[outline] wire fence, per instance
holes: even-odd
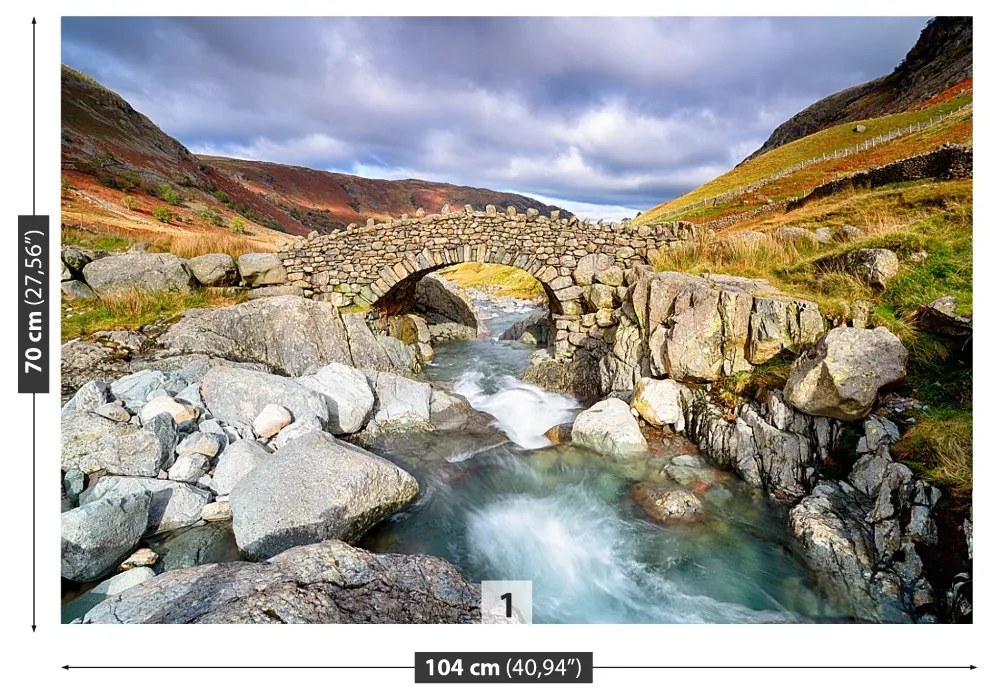
[[[919,132],[946,120],[964,110],[972,109],[972,103],[968,103],[940,116],[932,117],[927,120],[893,130],[858,143],[855,147],[845,147],[791,165],[759,180],[723,193],[663,213],[664,217],[676,216],[701,207],[715,206],[728,202],[743,194],[757,191],[766,185],[813,165],[828,161],[846,157],[872,149],[904,136]]]

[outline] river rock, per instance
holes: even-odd
[[[206,432],[196,431],[185,437],[177,446],[176,451],[180,456],[189,455],[201,455],[210,460],[219,453],[221,446],[220,440],[215,434]]]
[[[234,360],[258,362],[290,376],[299,376],[332,362],[352,364],[347,335],[340,314],[333,305],[292,296],[279,296],[249,301],[225,308],[191,310],[159,338],[159,343],[173,352],[202,353]]]
[[[181,403],[167,395],[157,397],[150,400],[143,406],[139,414],[143,423],[147,422],[157,415],[164,414],[170,415],[180,430],[194,426],[199,414],[198,410],[193,406]]]
[[[552,445],[559,445],[571,443],[572,431],[572,424],[561,424],[551,428],[544,433],[544,437],[548,439]]]
[[[93,581],[119,563],[137,543],[144,532],[148,518],[151,496],[143,492],[109,496],[67,511],[61,515],[61,577],[76,581]]]
[[[151,548],[143,547],[133,552],[120,564],[119,569],[125,571],[135,568],[147,567],[151,567],[158,561],[158,556]]]
[[[159,471],[171,465],[175,446],[175,429],[170,417],[167,421],[156,419],[143,428],[107,419],[91,413],[72,411],[62,416],[62,470],[67,472],[73,469],[78,469],[87,474],[103,471],[111,474],[155,477]]]
[[[117,595],[154,577],[155,573],[152,569],[145,567],[135,567],[124,571],[100,583],[81,594],[63,606],[61,611],[62,623],[71,623],[80,619],[91,609],[110,596]]]
[[[66,280],[61,282],[61,293],[67,297],[75,299],[93,299],[97,298],[97,294],[85,283],[79,280]]]
[[[105,381],[99,380],[92,380],[82,385],[66,406],[71,406],[72,410],[93,412],[110,401],[112,397],[110,391],[110,386]]]
[[[392,554],[377,555],[334,540],[291,549],[264,563],[234,562],[186,568],[165,573],[142,585],[107,599],[88,612],[83,621],[90,623],[414,623],[464,623],[480,621],[480,587],[465,580],[450,563],[432,556]]]
[[[390,424],[394,426],[428,425],[430,421],[430,409],[432,388],[428,383],[416,381],[394,374],[383,372],[369,373],[369,378],[373,385],[376,398],[373,419],[377,425]]]
[[[515,323],[502,333],[499,340],[516,340],[523,343],[541,346],[546,345],[549,331],[549,320],[546,310],[540,310],[533,313],[527,318]]]
[[[896,254],[892,250],[881,248],[865,248],[849,252],[845,258],[845,263],[850,272],[858,277],[869,285],[881,289],[886,288],[888,281],[898,272],[899,266]]]
[[[418,493],[417,480],[389,461],[351,445],[338,441],[329,434],[313,432],[289,442],[266,463],[255,468],[242,477],[231,492],[230,501],[237,544],[246,557],[255,560],[268,558],[294,546],[332,539],[355,541],[372,526],[411,501]]]
[[[287,281],[287,273],[277,253],[247,253],[240,256],[237,260],[237,265],[240,276],[244,284],[250,287],[259,287],[269,285],[284,285]]]
[[[236,286],[240,282],[240,278],[237,266],[232,256],[222,253],[211,253],[195,257],[187,261],[188,267],[199,283],[205,286],[217,286],[221,287]]]
[[[209,492],[182,482],[152,478],[108,476],[99,479],[95,484],[80,495],[80,504],[88,504],[101,500],[117,498],[133,494],[148,494],[151,499],[149,508],[142,532],[148,535],[161,533],[189,526],[199,521],[202,508],[213,497]]]
[[[896,336],[884,328],[864,329],[841,327],[831,330],[815,347],[801,355],[795,363],[784,390],[784,396],[788,403],[804,413],[835,418],[848,421],[861,419],[868,414],[881,388],[893,382],[903,379],[906,374],[907,351]]]
[[[605,455],[623,458],[648,453],[648,446],[627,404],[615,398],[601,401],[577,415],[572,427],[572,443]]]
[[[259,413],[255,418],[252,424],[252,428],[256,436],[265,439],[271,438],[281,430],[292,422],[293,418],[292,414],[284,407],[276,404],[267,404]]]
[[[705,512],[703,503],[695,494],[685,488],[665,489],[649,483],[640,482],[633,485],[630,490],[630,497],[654,520],[660,523],[694,523],[704,518]]]
[[[235,561],[240,558],[233,540],[231,524],[229,520],[210,522],[173,533],[151,544],[159,558],[154,570],[159,574],[169,571],[207,564]]]
[[[232,519],[232,515],[230,507],[229,501],[223,501],[221,502],[212,502],[205,505],[201,513],[201,517],[205,522],[227,521]]]
[[[77,340],[73,340],[61,345],[61,384],[63,392],[69,392],[77,390],[87,382],[94,379],[105,380],[126,371],[124,360],[111,349],[96,343]]]
[[[93,410],[95,414],[116,422],[126,423],[130,421],[132,417],[128,411],[117,403],[107,403]]]
[[[453,284],[432,276],[425,276],[416,284],[415,295],[416,307],[425,312],[433,312],[446,319],[476,332],[478,325],[473,303],[469,295]]]
[[[201,454],[185,454],[178,457],[168,471],[168,475],[170,479],[195,484],[209,471],[209,458]]]
[[[630,405],[646,422],[658,427],[667,425],[673,426],[675,431],[680,432],[684,429],[684,417],[681,405],[681,393],[679,384],[672,380],[657,380],[645,377],[637,381]]]
[[[324,428],[315,417],[310,417],[300,421],[295,421],[281,431],[270,444],[276,449],[280,449],[290,441],[309,433],[322,431]]]
[[[318,393],[325,397],[329,413],[327,424],[328,431],[335,435],[355,433],[362,429],[371,415],[375,402],[375,396],[364,373],[346,365],[338,363],[333,363],[319,369],[313,374],[301,377],[297,380],[301,385]]]
[[[324,396],[307,388],[290,378],[231,367],[214,367],[200,381],[200,389],[204,402],[212,415],[223,422],[248,428],[266,405],[275,404],[285,407],[297,421],[313,417],[325,426],[329,419],[329,408]]]
[[[239,481],[248,473],[259,466],[266,464],[271,458],[271,454],[259,443],[253,440],[245,439],[236,442],[229,446],[220,456],[213,474],[214,487],[218,496],[228,495]]]
[[[128,408],[135,412],[139,412],[148,401],[152,392],[163,390],[169,395],[173,395],[185,389],[189,383],[184,377],[176,373],[153,370],[143,370],[119,378],[110,385],[110,389],[113,396],[123,401]]]
[[[921,307],[916,314],[916,319],[921,328],[942,335],[953,337],[971,337],[973,330],[973,318],[956,313],[957,299],[951,295],[945,295]]]
[[[180,292],[193,290],[197,283],[185,262],[174,255],[166,253],[129,253],[118,255],[113,255],[91,262],[83,268],[83,275],[87,284],[100,296],[133,290],[152,292]]]

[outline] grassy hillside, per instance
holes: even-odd
[[[838,125],[787,144],[742,163],[734,169],[682,196],[654,208],[637,218],[636,222],[647,224],[677,219],[703,223],[790,197],[802,195],[814,187],[858,171],[931,150],[947,142],[972,143],[972,92],[957,92],[953,97],[934,101],[924,108],[849,124]],[[914,125],[927,123],[931,119],[943,119],[928,128],[846,156],[810,164],[794,173],[760,186],[754,184],[796,164],[844,149],[854,149],[879,136]],[[738,189],[753,188],[725,202],[714,204],[711,199]],[[856,132],[854,125],[864,126],[866,131]]]
[[[754,222],[750,225],[770,232],[781,226],[830,227],[837,230],[847,223],[861,228],[867,235],[853,242],[819,245],[808,239],[782,239],[771,237],[755,244],[729,236],[693,245],[661,250],[651,261],[656,269],[720,273],[768,279],[784,292],[817,301],[827,317],[840,324],[850,316],[852,302],[863,300],[871,306],[870,324],[886,327],[899,336],[909,350],[909,375],[900,391],[930,406],[898,446],[900,458],[940,486],[950,488],[955,496],[965,498],[972,489],[972,362],[959,359],[972,350],[924,331],[915,326],[914,315],[919,307],[949,293],[958,299],[957,311],[967,315],[973,312],[973,181],[916,181],[874,189],[848,190]],[[883,291],[872,290],[845,269],[841,259],[852,250],[881,247],[897,252],[900,270]],[[768,382],[761,369],[753,375],[733,378],[735,388],[753,381]]]

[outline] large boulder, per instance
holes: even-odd
[[[206,286],[237,286],[240,280],[238,268],[232,256],[222,253],[211,253],[188,259],[187,264],[190,270],[200,284]]]
[[[237,441],[225,449],[218,459],[217,464],[212,477],[215,491],[218,497],[228,495],[242,478],[254,469],[267,463],[271,458],[271,454],[259,443],[253,440],[246,439]]]
[[[868,285],[882,289],[886,287],[889,280],[898,273],[899,265],[898,258],[892,250],[881,248],[865,248],[849,252],[846,256],[845,263],[850,272],[858,277]]]
[[[150,494],[142,492],[109,496],[62,513],[61,518],[61,573],[64,578],[76,581],[91,581],[97,579],[125,558],[138,542],[146,528],[151,500]]]
[[[815,347],[801,355],[795,363],[784,390],[784,399],[803,413],[849,421],[862,419],[868,414],[881,388],[893,382],[903,379],[906,374],[907,351],[896,336],[884,328],[866,329],[839,327],[831,330]]]
[[[299,376],[331,362],[352,364],[347,335],[339,313],[333,305],[291,296],[280,296],[251,301],[224,308],[191,310],[158,339],[161,345],[174,352],[207,354],[232,360],[258,362],[290,376]]]
[[[362,316],[354,312],[342,315],[342,320],[346,331],[350,352],[350,362],[344,362],[358,368],[379,371],[411,370],[416,364],[415,349],[390,336],[377,336],[373,334]]]
[[[623,458],[641,455],[648,452],[648,446],[635,418],[630,411],[629,406],[620,400],[612,398],[601,401],[576,416],[572,429],[572,443],[605,455]]]
[[[329,419],[329,408],[323,395],[309,389],[290,378],[233,367],[218,366],[208,371],[200,383],[201,396],[207,408],[214,417],[226,423],[230,423],[243,427],[250,427],[260,412],[269,404],[276,404],[285,407],[290,413],[294,421],[302,421],[312,417],[318,420],[321,425],[326,425]]]
[[[973,316],[967,316],[956,313],[957,299],[951,295],[946,295],[920,307],[914,316],[920,328],[942,335],[953,337],[971,337],[973,330]]]
[[[111,349],[100,344],[86,341],[72,340],[61,345],[61,385],[63,392],[74,391],[93,379],[107,380],[126,371],[126,365],[123,359]]]
[[[154,478],[107,476],[101,478],[91,487],[81,494],[79,500],[82,505],[93,503],[101,500],[114,499],[136,494],[147,494],[151,499],[146,519],[143,523],[142,532],[149,535],[162,533],[192,525],[199,521],[203,506],[212,499],[212,495],[207,491],[182,482]]]
[[[83,267],[83,275],[87,284],[100,296],[133,290],[152,292],[176,292],[189,291],[197,285],[196,279],[184,261],[174,255],[165,253],[130,253],[119,255],[114,255],[95,260]]]
[[[329,410],[327,430],[334,435],[350,434],[360,431],[368,421],[375,403],[375,396],[364,373],[349,366],[339,363],[333,363],[319,369],[314,374],[300,377],[297,381],[305,387],[324,396]]]
[[[255,560],[266,559],[294,546],[332,539],[355,541],[371,527],[415,498],[419,491],[416,479],[389,461],[351,445],[341,442],[324,432],[311,432],[286,444],[268,462],[253,469],[241,478],[230,494],[235,536],[238,546],[247,558]]]
[[[75,246],[63,246],[61,249],[61,258],[64,265],[71,271],[72,277],[77,279],[82,277],[82,272],[86,265],[95,260],[106,257],[111,254],[106,251],[85,249]]]
[[[650,518],[660,523],[693,523],[703,519],[705,515],[704,505],[697,495],[685,488],[666,489],[650,483],[640,482],[633,485],[628,492],[630,496],[647,514]]]
[[[271,285],[284,285],[287,281],[287,273],[277,253],[247,253],[240,256],[237,261],[238,270],[242,280],[247,286],[256,287]]]
[[[373,419],[378,425],[389,424],[396,426],[409,426],[426,425],[430,423],[432,386],[429,384],[386,372],[368,373],[373,386],[376,398]]]
[[[765,280],[718,275],[692,275],[676,272],[649,273],[641,274],[630,290],[631,310],[646,342],[650,368],[655,377],[668,377],[680,381],[713,381],[721,376],[749,370],[755,365],[766,363],[784,351],[797,353],[815,343],[824,332],[824,321],[816,303],[783,295]],[[622,363],[635,366],[636,358],[616,357]],[[631,345],[630,351],[639,351]]]
[[[109,597],[90,611],[83,620],[88,623],[447,623],[467,623],[480,621],[480,587],[465,580],[449,562],[427,555],[374,554],[334,540],[288,550],[265,563],[231,562],[175,570],[160,575],[142,585]]]
[[[158,417],[150,421],[142,428],[108,419],[95,414],[82,411],[68,411],[61,417],[62,441],[61,466],[63,472],[77,469],[86,474],[98,472],[120,475],[155,477],[162,469],[166,469],[172,464],[176,442],[176,431],[171,417]]]
[[[479,324],[475,315],[473,303],[469,295],[454,285],[432,276],[425,276],[417,283],[415,291],[415,301],[418,308],[425,312],[432,312],[455,323],[476,330]]]
[[[674,380],[656,380],[651,378],[643,377],[637,381],[630,404],[644,420],[654,426],[672,426],[678,433],[684,429],[685,423],[681,402],[681,388]]]
[[[527,318],[515,323],[502,333],[499,340],[513,340],[532,345],[546,345],[549,332],[549,319],[546,310],[540,310],[533,313]]]
[[[230,520],[220,520],[174,532],[163,538],[158,538],[152,543],[152,547],[158,558],[155,569],[158,573],[201,565],[240,560],[240,556],[234,543]]]
[[[126,590],[154,577],[155,573],[151,568],[144,566],[138,566],[122,572],[102,582],[73,599],[68,603],[62,606],[62,623],[70,623],[82,619],[85,613],[110,596],[119,594]]]

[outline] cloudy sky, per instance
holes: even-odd
[[[409,18],[272,19],[268,18],[67,18],[63,20],[62,61],[95,77],[195,152],[264,160],[392,179],[412,177],[519,192],[562,205],[586,217],[623,218],[671,198],[727,170],[759,146],[779,123],[822,96],[891,71],[914,43],[925,18],[737,18],[733,19]]]

